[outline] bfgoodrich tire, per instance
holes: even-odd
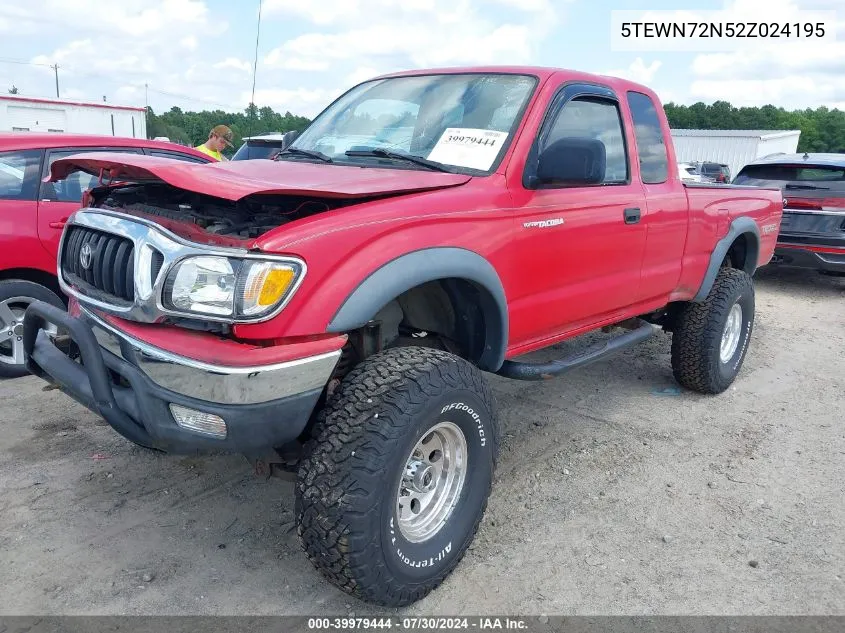
[[[388,350],[367,359],[346,377],[319,417],[299,468],[296,487],[296,516],[302,547],[318,570],[337,587],[361,599],[382,606],[402,606],[416,602],[438,586],[459,562],[474,537],[487,504],[497,455],[498,432],[493,394],[479,370],[458,357],[439,350],[409,347]]]
[[[23,316],[27,307],[36,300],[42,301],[64,310],[65,306],[63,301],[56,293],[42,285],[33,282],[21,280],[0,281],[0,378],[12,378],[28,375],[23,358],[22,326]]]
[[[685,387],[702,393],[715,394],[723,392],[733,383],[741,368],[746,355],[753,327],[755,311],[755,301],[753,284],[750,276],[743,271],[730,268],[722,268],[718,274],[711,290],[704,302],[687,304],[679,314],[674,328],[671,355],[674,376],[679,383]]]

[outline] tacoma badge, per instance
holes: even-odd
[[[561,225],[564,223],[564,219],[560,218],[554,218],[554,219],[526,222],[523,224],[524,228],[546,228]]]

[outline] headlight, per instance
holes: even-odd
[[[169,273],[164,287],[163,300],[164,307],[179,312],[235,319],[254,320],[273,311],[290,293],[302,272],[301,266],[294,262],[285,262],[251,259],[244,260],[217,256],[199,256],[187,258],[178,263]]]
[[[291,264],[261,261],[252,261],[246,260],[240,277],[244,280],[241,287],[239,314],[245,316],[254,317],[272,310],[284,297],[293,284],[297,276],[297,270]]]

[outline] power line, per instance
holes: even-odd
[[[254,99],[256,83],[257,72],[258,52],[259,48],[260,26],[261,20],[262,0],[259,0],[257,25],[255,47],[254,65],[253,74],[253,79],[251,97],[251,103],[254,103]]]
[[[44,67],[52,68],[54,65],[48,64],[28,61],[8,58],[0,58],[0,63],[16,64],[21,65],[28,65]]]
[[[148,91],[181,100],[224,109],[232,108],[232,104],[224,104],[210,101],[186,95],[156,89],[146,83],[135,83],[122,80],[117,80],[101,73],[79,70],[74,66],[60,66],[75,75],[86,77],[94,77],[116,85],[145,89],[145,98]],[[20,65],[27,65],[48,68],[54,71],[56,87],[56,96],[59,97],[58,71],[59,66],[55,64],[47,64],[8,58],[0,58],[0,63],[6,63]],[[253,80],[253,96],[256,84]]]

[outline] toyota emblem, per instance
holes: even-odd
[[[92,263],[93,257],[93,248],[87,243],[82,246],[80,253],[79,260],[81,267],[86,270],[90,269]]]

